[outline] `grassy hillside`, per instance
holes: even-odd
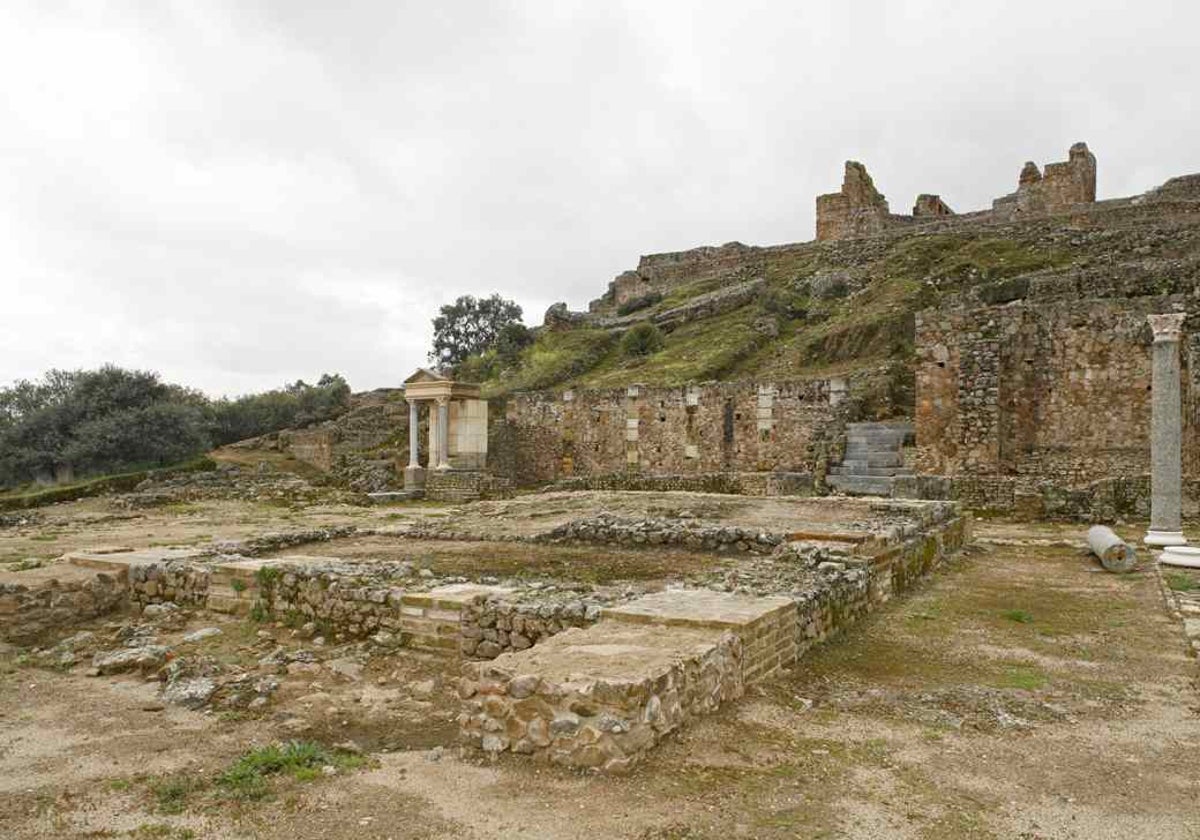
[[[668,290],[662,300],[637,313],[647,319],[725,286],[760,276],[765,282],[750,302],[708,317],[690,320],[664,334],[663,349],[650,355],[631,357],[622,352],[618,330],[587,326],[565,331],[543,331],[522,355],[518,366],[484,383],[489,397],[514,391],[563,387],[618,387],[634,383],[665,386],[712,380],[763,379],[783,380],[840,374],[890,363],[908,364],[913,350],[913,314],[968,284],[985,283],[1070,264],[1081,255],[1039,232],[1026,238],[1007,238],[983,231],[901,236],[841,243],[813,243],[755,252],[744,270],[727,280],[709,278]]]

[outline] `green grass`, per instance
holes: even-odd
[[[338,769],[354,769],[367,763],[365,758],[355,754],[330,750],[315,742],[292,741],[287,743],[258,748],[247,753],[216,779],[217,786],[224,796],[231,799],[251,801],[262,799],[271,793],[269,777],[279,775],[289,776],[298,781],[308,781],[321,777],[324,766],[332,766]]]
[[[206,781],[199,777],[182,774],[153,780],[149,785],[149,789],[155,801],[158,812],[165,814],[181,814],[185,809],[191,796],[207,787]]]
[[[158,838],[165,840],[192,840],[197,836],[193,830],[181,827],[176,827],[161,823],[143,823],[129,833],[129,836],[138,840],[154,840]]]
[[[606,330],[596,329],[580,329],[567,331],[547,331],[540,334],[534,344],[521,353],[521,367],[510,376],[486,385],[484,396],[493,396],[514,391],[551,388],[583,374],[594,367],[615,348],[617,335]]]
[[[1030,667],[1022,666],[1007,669],[999,680],[1000,687],[1033,691],[1044,687],[1050,679],[1045,673]]]
[[[1180,592],[1188,592],[1200,590],[1200,582],[1186,573],[1170,571],[1165,573],[1164,578],[1169,589]]]
[[[1010,609],[1002,612],[1001,614],[1003,618],[1017,623],[1028,624],[1034,621],[1033,615],[1028,611],[1021,609]]]
[[[709,380],[788,379],[847,374],[890,361],[912,368],[913,316],[917,311],[936,304],[943,295],[979,284],[995,290],[998,301],[1023,294],[1023,274],[1068,264],[1075,256],[1067,250],[1024,241],[965,233],[901,237],[858,255],[817,243],[748,255],[742,269],[665,289],[662,300],[638,312],[648,318],[752,274],[767,279],[759,299],[735,310],[686,322],[666,335],[662,350],[643,358],[627,358],[618,349],[619,333],[593,327],[540,332],[532,345],[521,352],[518,367],[484,383],[485,396],[498,396],[515,391],[567,387],[616,388],[635,383],[665,387]],[[825,269],[849,269],[862,280],[863,288],[848,298],[821,300],[810,298],[802,281]],[[772,338],[754,331],[754,322],[768,312],[776,318],[780,334]],[[877,387],[886,391],[892,385],[882,380]]]

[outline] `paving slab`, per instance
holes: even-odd
[[[682,626],[708,627],[730,629],[749,626],[777,611],[794,607],[794,603],[790,598],[776,596],[762,597],[702,589],[667,589],[618,606],[607,608],[602,613],[604,617],[620,621]]]

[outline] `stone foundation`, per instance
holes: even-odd
[[[488,498],[508,498],[511,494],[511,482],[479,470],[429,470],[426,475],[424,490],[426,499],[445,502],[465,502]]]
[[[743,695],[742,643],[736,635],[714,629],[656,626],[605,621],[587,630],[571,629],[526,652],[505,654],[490,663],[468,664],[459,690],[465,704],[459,721],[465,740],[491,753],[509,750],[574,768],[613,771],[626,770],[662,738],[691,720]]]
[[[16,644],[31,644],[57,629],[107,613],[120,607],[126,601],[127,585],[113,575],[88,571],[73,567],[53,567],[0,576],[0,639]]]

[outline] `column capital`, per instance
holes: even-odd
[[[1177,342],[1181,339],[1182,327],[1187,314],[1181,313],[1173,313],[1169,314],[1151,314],[1147,317],[1153,332],[1154,343],[1167,342]]]
[[[439,396],[434,400],[438,406],[445,406],[449,404],[450,398],[446,396]]]

